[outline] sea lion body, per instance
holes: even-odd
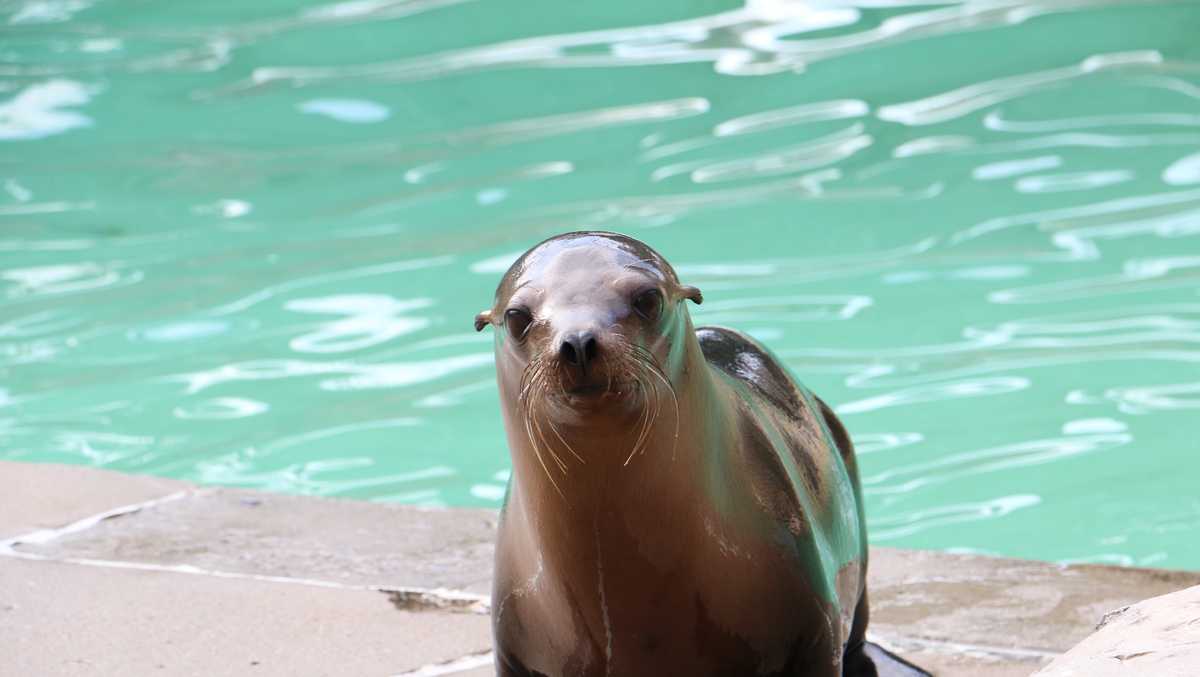
[[[864,653],[867,548],[860,488],[850,439],[830,408],[795,382],[767,349],[730,328],[693,328],[684,300],[700,301],[699,291],[681,284],[665,259],[638,241],[611,233],[573,233],[540,243],[513,265],[499,287],[494,307],[477,317],[477,327],[496,324],[496,360],[503,415],[514,467],[498,533],[492,610],[497,672],[503,676],[591,677],[628,676],[875,675],[873,663]]]

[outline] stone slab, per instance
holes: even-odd
[[[392,587],[448,588],[484,595],[490,594],[493,544],[497,520],[496,511],[460,509],[423,509],[402,505],[272,494],[250,491],[216,489],[182,500],[156,505],[133,515],[107,520],[86,531],[71,534],[43,545],[20,546],[21,550],[50,556],[145,562],[168,565],[189,565],[209,570],[334,581],[347,584]]]
[[[293,584],[220,578],[204,575],[119,569],[0,557],[0,675],[168,675],[214,677],[224,675],[296,676],[392,675],[487,649],[490,644],[490,618],[480,614],[398,610],[384,593]]]
[[[0,461],[0,483],[4,487],[0,494],[0,540],[43,529],[62,527],[75,521],[103,511],[164,496],[191,487],[187,483],[161,478],[122,474],[93,468],[53,464],[40,464]]]
[[[1135,677],[1143,675],[1154,675],[1160,677],[1193,677],[1200,672],[1200,585],[1185,590],[1149,599],[1107,614],[1097,631],[1054,661],[1039,673],[1037,677]]]
[[[1028,675],[1090,634],[1101,617],[1109,610],[1200,583],[1200,572],[1190,572],[1083,565],[1063,566],[1035,561],[880,548],[873,548],[869,570],[871,632],[896,647],[905,656],[942,674]],[[961,662],[970,658],[970,672]]]

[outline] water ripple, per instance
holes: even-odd
[[[1031,508],[1043,502],[1040,496],[1029,494],[1017,494],[984,501],[951,504],[931,508],[892,512],[884,516],[868,518],[868,528],[872,541],[887,541],[946,526],[1002,518],[1018,510]]]
[[[878,410],[884,408],[945,400],[955,400],[965,397],[973,397],[1013,393],[1030,387],[1030,380],[1022,377],[996,377],[991,378],[957,381],[909,388],[842,404],[835,409],[840,416]]]
[[[913,126],[931,125],[955,119],[1005,101],[1024,96],[1037,91],[1060,85],[1067,81],[1107,70],[1116,69],[1125,71],[1138,68],[1154,70],[1163,66],[1165,60],[1159,51],[1142,51],[1093,55],[1075,65],[977,83],[927,98],[880,108],[877,114],[881,119]]]
[[[402,314],[432,306],[433,299],[396,300],[386,295],[342,295],[297,299],[286,302],[285,309],[303,313],[344,315],[343,319],[324,323],[321,329],[293,338],[289,345],[295,352],[310,353],[341,353],[372,347],[427,327],[431,324],[427,318],[403,317]]]
[[[1187,185],[1200,183],[1200,152],[1184,157],[1176,161],[1163,171],[1163,181],[1170,185]]]
[[[0,141],[31,140],[64,133],[70,130],[93,125],[93,121],[89,116],[65,108],[86,105],[98,89],[73,80],[55,79],[28,86],[9,101],[0,103]]]
[[[709,62],[716,72],[729,75],[768,75],[801,70],[812,63],[890,44],[983,27],[1021,23],[1031,16],[1110,4],[1102,0],[1002,0],[984,3],[965,3],[924,11],[915,11],[884,19],[879,25],[835,37],[792,38],[788,36],[855,24],[861,15],[857,8],[815,8],[807,4],[774,0],[752,0],[744,8],[676,22],[526,38],[396,61],[331,67],[259,67],[235,89],[259,88],[282,81],[295,88],[333,81],[374,81],[409,82],[504,68],[575,68],[628,67]],[[1136,52],[1127,54],[1097,55],[1064,73],[1050,72],[1040,78],[1032,76],[1007,84],[1012,89],[1130,63],[1155,63],[1156,52]]]
[[[846,418],[860,454],[873,539],[914,547],[963,547],[1006,555],[1093,559],[1177,567],[1200,563],[1200,506],[1188,501],[1186,433],[1200,401],[1195,365],[1200,364],[1200,63],[1171,36],[1198,19],[1195,2],[1120,0],[752,0],[724,10],[627,3],[584,14],[551,2],[531,14],[466,0],[283,0],[249,14],[218,6],[197,14],[180,4],[146,16],[93,0],[15,0],[0,8],[7,30],[0,70],[0,307],[0,457],[96,465],[223,484],[434,505],[495,505],[507,481],[489,332],[471,332],[471,317],[492,298],[495,281],[530,244],[562,230],[621,229],[662,250],[706,297],[693,319],[735,326],[762,340]],[[1084,520],[1079,505],[1107,507]]]
[[[946,455],[929,462],[899,465],[882,472],[864,475],[862,479],[864,493],[869,495],[906,494],[921,488],[957,480],[969,476],[1041,465],[1073,457],[1103,451],[1128,444],[1134,439],[1129,433],[1110,433],[1106,434],[1083,434],[1035,440]]]
[[[33,297],[64,295],[96,291],[137,283],[145,277],[143,271],[133,270],[122,270],[118,265],[88,262],[75,264],[48,265],[0,270],[0,279],[10,284],[2,290],[6,299],[23,300]]]

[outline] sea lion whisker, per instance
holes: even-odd
[[[676,456],[680,422],[680,413],[678,399],[674,386],[670,383],[661,367],[657,364],[649,350],[641,346],[637,346],[639,350],[635,351],[636,359],[644,369],[656,378],[655,387],[654,418],[655,422],[661,414],[661,402],[658,383],[662,384],[670,395],[674,410],[674,430],[672,440],[672,461]]]
[[[674,408],[674,433],[672,449],[672,460],[676,459],[675,458],[680,426],[680,412],[677,394],[673,386],[663,373],[661,369],[655,368],[648,370],[665,386],[667,391],[670,395]]]
[[[532,410],[529,417],[533,422],[534,427],[537,431],[538,437],[559,468],[565,475],[567,471],[566,465],[555,451],[546,438],[540,422],[541,417],[534,416]],[[533,384],[534,386],[533,391],[545,390],[546,380],[546,370],[543,364],[536,375]]]
[[[547,422],[555,436],[559,439],[569,452],[582,464],[586,465],[586,462],[563,437],[553,422],[547,420]]]
[[[547,478],[558,494],[565,500],[565,495],[553,477],[545,463],[540,452],[539,447],[533,436],[531,417],[532,413],[529,409],[526,410],[525,423],[526,431],[531,443],[536,458],[539,464],[542,468]]]
[[[644,410],[639,413],[638,430],[639,428],[639,437],[635,441],[628,456],[623,463],[623,467],[628,466],[631,460],[638,450],[638,439],[640,439],[640,431],[642,427],[642,421],[647,413]],[[641,383],[636,374],[630,374],[631,383],[633,387],[639,390],[642,388]]]
[[[528,406],[529,395],[532,390],[534,385],[540,378],[545,368],[544,361],[538,358],[530,362],[522,373],[521,386],[521,390],[517,400],[524,406]]]
[[[655,395],[653,399],[653,404],[652,417],[648,424],[648,430],[653,430],[661,414],[662,398],[659,396],[657,384],[652,381],[650,381],[654,386]],[[642,452],[644,455],[647,444],[643,444]]]
[[[647,401],[647,406],[643,407],[642,415],[639,424],[639,433],[630,454],[623,465],[627,467],[631,460],[643,447],[644,442],[648,439],[653,421],[651,414],[651,409]],[[634,380],[640,390],[644,393],[648,392],[647,381],[639,374],[634,376]]]
[[[545,446],[547,451],[565,476],[567,473],[567,466],[565,464],[546,439],[540,421],[534,418],[534,426],[537,431],[539,439]]]

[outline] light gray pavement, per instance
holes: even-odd
[[[1052,662],[1036,677],[1137,677],[1143,675],[1158,677],[1195,677],[1200,671],[1200,585],[1141,602],[1106,615],[1098,631]]]
[[[490,675],[486,655],[490,645],[487,604],[496,513],[478,510],[425,510],[401,506],[194,487],[183,483],[60,466],[0,463],[0,562],[0,677],[11,675]],[[872,638],[939,674],[1002,677],[1030,674],[1091,633],[1106,611],[1200,583],[1200,573],[1079,566],[875,548],[870,565]]]
[[[190,488],[187,483],[152,477],[116,474],[83,467],[0,462],[0,540],[44,528],[55,527],[128,503],[135,503]]]

